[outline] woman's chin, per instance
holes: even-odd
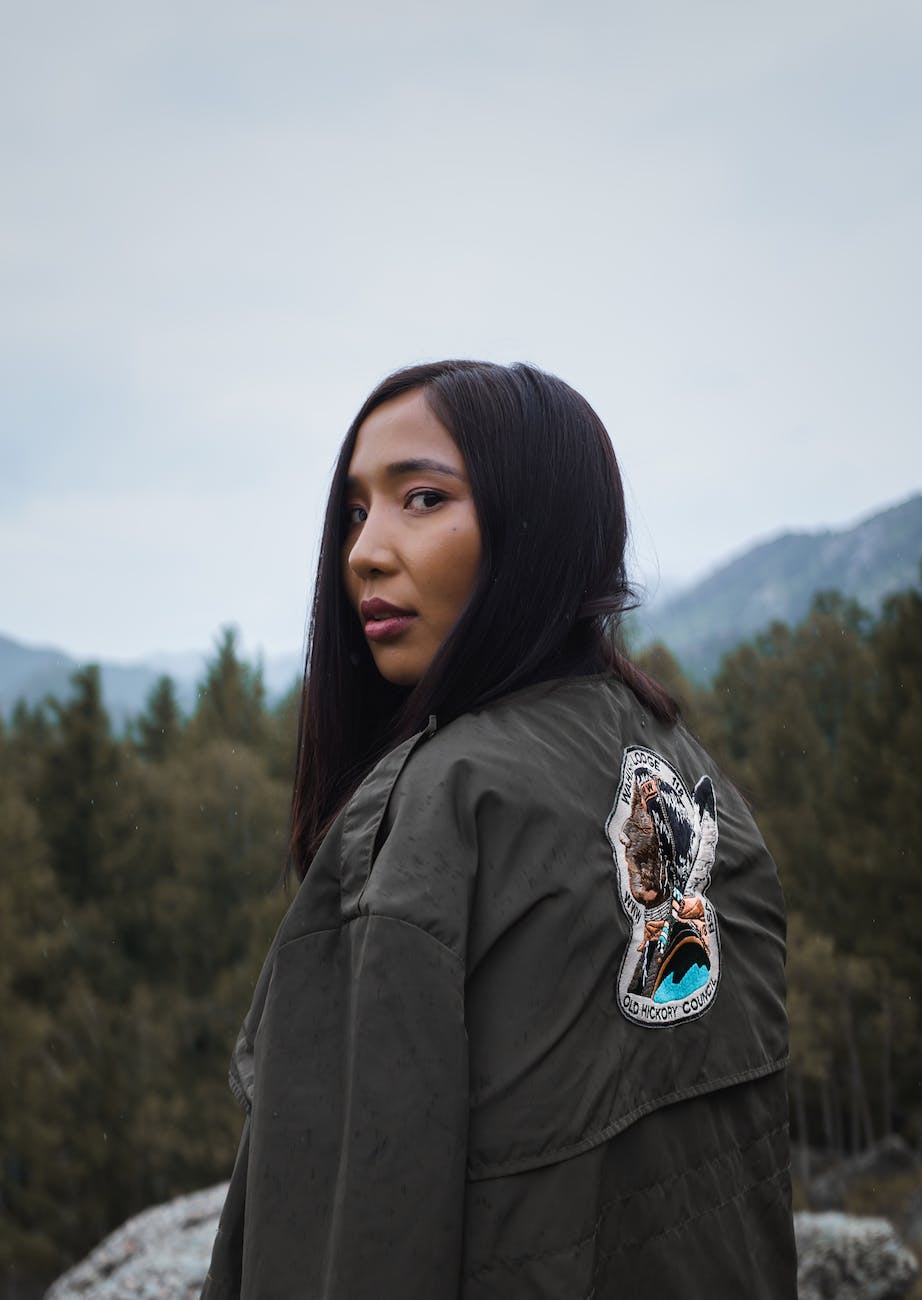
[[[415,663],[412,657],[383,648],[373,648],[372,655],[377,670],[384,679],[395,686],[410,688],[416,685],[426,669]]]

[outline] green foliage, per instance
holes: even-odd
[[[253,668],[238,657],[235,629],[225,626],[217,642],[215,657],[208,666],[205,678],[198,688],[199,700],[198,707],[190,725],[190,731],[194,740],[219,737],[258,747],[264,739],[265,713],[265,695],[260,668]]]
[[[102,705],[98,666],[92,665],[73,674],[74,697],[65,704],[51,702],[56,718],[55,733],[45,758],[39,796],[42,823],[59,886],[71,901],[79,903],[106,889],[102,876],[102,850],[121,808],[118,794],[121,754],[110,733],[109,720]]]
[[[227,1062],[259,968],[286,902],[278,886],[285,855],[291,771],[279,776],[293,750],[294,701],[272,715],[265,710],[260,674],[238,660],[232,633],[227,632],[209,664],[197,713],[184,725],[169,678],[159,681],[127,739],[115,741],[100,696],[98,671],[92,666],[73,675],[71,697],[33,711],[20,706],[0,736],[0,1025],[4,1087],[0,1096],[0,1275],[32,1289],[48,1281],[134,1211],[228,1175],[242,1117],[227,1088]]]
[[[682,718],[691,729],[697,732],[700,725],[699,693],[682,670],[678,662],[665,645],[657,642],[634,656],[636,664],[665,688],[679,706]]]
[[[917,763],[922,752],[922,681],[919,670],[922,641],[922,595],[914,590],[891,597],[875,623],[857,606],[830,592],[817,597],[807,618],[794,629],[779,623],[725,657],[710,693],[698,702],[706,720],[706,742],[749,798],[780,873],[790,914],[788,964],[795,1130],[802,1140],[853,1151],[894,1128],[913,1140],[922,1134],[922,1053],[917,992],[922,984],[922,896],[917,883],[922,850],[922,803],[918,795]]]
[[[159,678],[147,699],[145,712],[137,719],[136,730],[138,752],[147,759],[162,762],[175,751],[182,731],[182,721],[173,681],[169,676],[164,675]]]
[[[301,686],[297,685],[280,701],[274,712],[268,720],[269,732],[267,740],[267,755],[270,774],[275,778],[283,780],[290,788],[294,778],[296,746],[301,695]]]
[[[59,980],[61,950],[65,941],[61,925],[61,911],[38,817],[7,771],[0,778],[0,956],[0,1034],[3,1088],[0,1106],[0,1143],[6,1172],[0,1194],[0,1270],[5,1271],[14,1263],[41,1276],[54,1272],[69,1256],[56,1235],[57,1224],[41,1220],[49,1198],[44,1179],[33,1177],[35,1168],[53,1169],[56,1153],[59,1110],[66,1100],[53,1054],[54,996]]]

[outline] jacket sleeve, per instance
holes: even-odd
[[[250,1120],[248,1115],[244,1121],[233,1172],[222,1209],[208,1269],[199,1300],[239,1300],[242,1236],[244,1217],[244,1204],[248,1156]]]
[[[338,925],[290,937],[277,951],[255,1043],[255,1078],[250,1127],[242,1253],[241,1300],[380,1300],[381,1296],[438,1300],[457,1296],[460,1276],[468,1117],[468,1066],[464,1011],[464,966],[458,947],[446,940],[465,923],[456,916],[444,919],[444,933],[436,933],[433,917],[458,906],[457,882],[467,874],[459,859],[467,854],[450,813],[430,789],[423,798],[404,798],[366,881],[354,881],[349,836],[343,842],[343,901]]]

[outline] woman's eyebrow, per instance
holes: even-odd
[[[389,476],[396,477],[411,473],[422,471],[432,471],[442,473],[459,479],[463,479],[463,474],[457,469],[443,462],[429,458],[411,458],[392,463],[387,466],[385,471]]]
[[[388,477],[397,478],[411,473],[422,472],[435,472],[450,476],[463,481],[464,476],[462,472],[448,464],[431,458],[410,458],[391,463],[384,467],[384,472]],[[348,476],[345,485],[347,490],[354,490],[358,485],[358,480],[353,476]]]

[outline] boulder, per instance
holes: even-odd
[[[223,1183],[142,1212],[111,1234],[84,1260],[59,1278],[46,1293],[45,1300],[197,1300],[205,1277],[227,1184]]]
[[[918,1272],[918,1263],[914,1255],[903,1245],[891,1224],[885,1219],[856,1217],[837,1212],[818,1213],[801,1213],[794,1215],[798,1254],[798,1300],[900,1300],[908,1294]]]

